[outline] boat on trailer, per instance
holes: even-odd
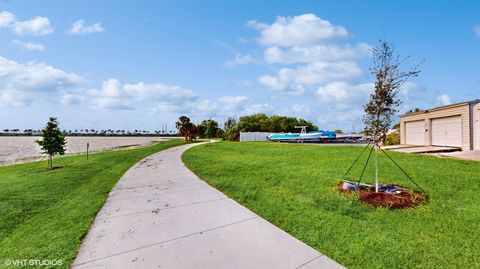
[[[306,126],[295,126],[295,128],[301,128],[301,133],[275,133],[271,134],[267,137],[269,141],[282,142],[325,142],[329,140],[333,140],[336,138],[336,134],[332,132],[320,130],[307,132],[306,130]]]

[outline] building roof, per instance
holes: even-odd
[[[466,101],[452,104],[441,106],[433,108],[410,113],[406,113],[402,115],[400,115],[400,117],[404,117],[409,116],[416,115],[424,113],[427,113],[431,111],[435,111],[445,109],[461,106],[466,105],[474,105],[480,103],[480,99],[476,99],[471,101]]]

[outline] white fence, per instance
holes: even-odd
[[[267,132],[240,132],[240,142],[257,141],[268,141],[267,137],[271,134]]]

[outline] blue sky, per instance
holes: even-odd
[[[370,49],[382,37],[395,44],[398,54],[411,57],[404,68],[423,60],[421,75],[405,85],[400,94],[403,111],[417,107],[423,108],[480,98],[480,1],[453,2],[449,1],[399,1],[395,3],[380,1],[32,1],[10,0],[0,2],[0,128],[40,128],[51,115],[58,116],[64,129],[160,129],[163,123],[173,127],[174,120],[183,113],[196,121],[210,117],[221,122],[228,116],[240,116],[258,112],[296,116],[311,120],[323,129],[360,129],[362,125],[362,107],[372,89],[372,77],[367,69],[371,64]]]

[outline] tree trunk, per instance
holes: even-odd
[[[52,169],[53,168],[53,164],[52,155],[49,155],[48,166],[48,168]]]

